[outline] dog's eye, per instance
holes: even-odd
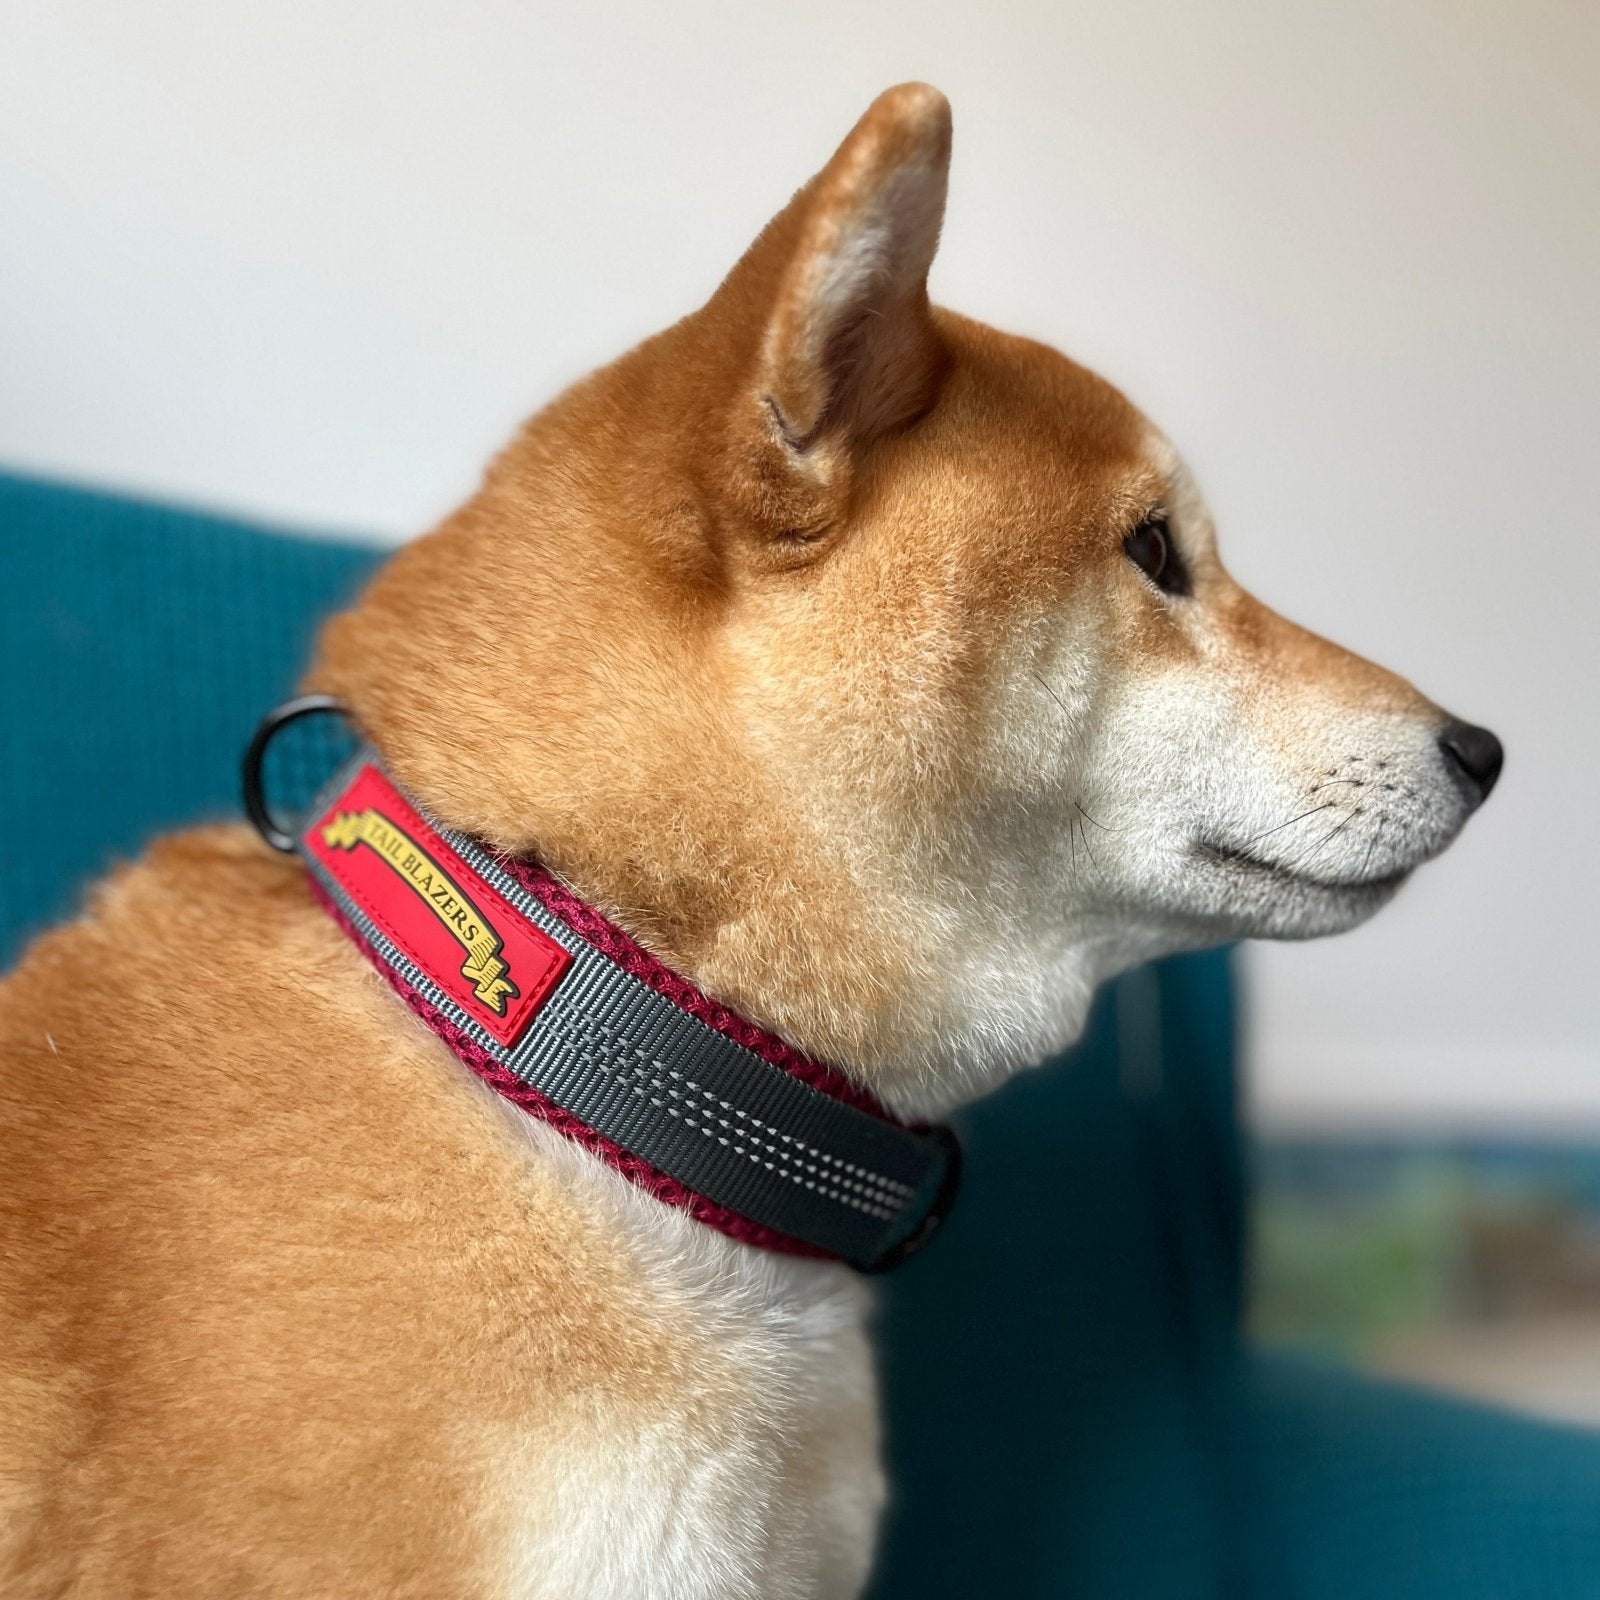
[[[1187,594],[1189,590],[1188,575],[1172,542],[1165,513],[1158,512],[1150,514],[1124,541],[1124,550],[1128,557],[1158,587],[1169,594]]]

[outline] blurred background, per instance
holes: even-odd
[[[883,86],[917,76],[944,88],[956,107],[956,159],[935,298],[975,316],[1052,342],[1119,382],[1175,439],[1209,494],[1235,574],[1280,610],[1403,672],[1453,711],[1498,730],[1509,751],[1502,787],[1456,848],[1372,925],[1335,942],[1246,952],[1247,1077],[1257,1177],[1254,1322],[1274,1336],[1548,1413],[1600,1422],[1600,868],[1593,838],[1600,765],[1595,609],[1600,567],[1589,474],[1600,416],[1600,9],[1563,0],[1355,0],[1337,7],[1274,0],[737,4],[724,0],[560,8],[499,0],[324,0],[317,6],[4,0],[0,19],[0,466],[383,543],[418,533],[458,500],[514,422],[580,374],[693,307]]]

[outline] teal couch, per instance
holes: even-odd
[[[1026,1076],[961,1119],[970,1157],[966,1192],[937,1248],[884,1283],[881,1334],[894,1493],[874,1600],[968,1596],[1086,1600],[1600,1600],[1600,1435],[1528,1422],[1251,1348],[1240,1336],[1246,1193],[1236,1115],[1234,995],[1228,955],[1214,952],[1128,975],[1103,994],[1086,1037],[1067,1060]],[[351,594],[380,558],[373,551],[0,475],[0,968],[40,924],[70,913],[85,882],[159,830],[237,812],[236,759],[257,716],[291,690],[318,619]]]

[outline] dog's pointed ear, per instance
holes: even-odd
[[[945,205],[951,145],[950,105],[936,89],[912,82],[889,90],[876,99],[824,168],[764,231],[706,310],[737,321],[743,353],[729,423],[733,446],[746,454],[763,521],[800,523],[781,532],[818,532],[846,491],[852,459],[873,439],[914,419],[933,403],[946,359],[928,302],[926,280],[937,246]]]
[[[929,314],[926,283],[944,215],[951,144],[950,108],[943,95],[923,84],[907,84],[887,91],[873,103],[817,178],[796,198],[801,217],[792,251],[780,276],[761,349],[762,397],[790,444],[804,452],[831,432],[866,440],[900,423],[927,403],[937,361],[937,339]]]

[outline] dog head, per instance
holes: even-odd
[[[1056,352],[930,307],[925,283],[942,223],[950,149],[949,106],[933,89],[909,84],[880,96],[825,168],[769,226],[703,309],[575,387],[525,427],[462,511],[394,559],[354,609],[329,626],[314,684],[345,696],[404,782],[438,815],[509,851],[533,852],[701,985],[863,1078],[904,1111],[936,1111],[1070,1040],[1096,983],[1135,960],[1237,936],[1307,937],[1354,926],[1449,842],[1495,781],[1501,756],[1493,736],[1452,719],[1399,678],[1281,619],[1239,588],[1222,567],[1205,505],[1171,445],[1118,391]]]

